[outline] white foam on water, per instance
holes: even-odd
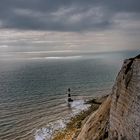
[[[46,128],[42,128],[37,130],[35,134],[35,140],[48,140],[52,139],[53,134],[57,131],[61,129],[61,130],[66,127],[66,120],[64,119],[59,120],[55,121],[57,122],[49,123]]]
[[[85,110],[87,110],[90,106],[89,104],[85,104],[84,101],[85,100],[77,100],[75,101],[74,101],[70,103],[68,103],[68,105],[71,109],[71,113],[67,116],[64,117],[66,118],[63,118],[52,123],[49,123],[46,128],[43,128],[36,130],[35,135],[35,140],[51,140],[56,131],[58,131],[63,130],[66,126],[66,125],[70,120],[70,118],[76,115],[82,111]]]
[[[72,113],[70,114],[75,115],[79,113],[84,110],[89,109],[87,108],[91,105],[85,104],[84,100],[77,100],[75,101],[74,101],[70,103],[70,107],[72,108]]]

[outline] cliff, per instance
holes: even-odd
[[[137,57],[125,60],[123,65],[116,79],[116,81],[113,87],[112,92],[108,97],[102,104],[96,112],[92,113],[82,128],[77,138],[77,140],[106,140],[104,139],[113,140],[140,140],[140,55],[137,56]]]
[[[109,133],[109,138],[110,140],[114,139],[123,140],[127,139],[128,140],[139,140],[140,138],[140,55],[136,57],[129,59],[125,61],[123,66],[117,77],[116,82],[113,88],[112,95],[112,101],[111,106],[110,115],[109,126],[110,124]]]

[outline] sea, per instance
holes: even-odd
[[[98,96],[102,96],[110,93],[114,82],[117,75],[121,67],[124,60],[125,59],[138,55],[139,51],[130,51],[108,52],[101,53],[87,52],[70,51],[64,52],[59,51],[57,52],[41,51],[43,52],[12,52],[0,53],[0,140],[49,140],[54,132],[60,129],[65,127],[65,124],[71,116],[72,116],[87,108],[87,105],[84,104],[84,101]],[[67,99],[68,87],[71,91],[72,99],[75,101],[69,106]]]

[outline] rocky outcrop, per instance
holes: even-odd
[[[129,59],[125,61],[123,66],[117,77],[116,82],[113,88],[112,95],[112,99],[110,114],[109,126],[110,124],[109,133],[109,139],[112,140],[140,140],[140,54],[139,56]]]
[[[108,135],[107,129],[109,118],[110,106],[111,100],[110,95],[102,104],[97,111],[92,114],[87,121],[83,127],[77,139],[78,140],[97,140],[104,139],[109,136]]]
[[[140,140],[140,55],[137,56],[137,57],[126,60],[125,60],[123,65],[116,79],[116,81],[113,87],[112,92],[106,100],[99,108],[98,110],[91,115],[85,124],[82,128],[77,140],[106,140],[104,139],[113,140]]]

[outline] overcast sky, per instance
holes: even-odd
[[[1,0],[0,3],[0,51],[40,51],[72,51],[76,50],[85,51],[104,51],[127,50],[131,50],[140,49],[140,0]]]

